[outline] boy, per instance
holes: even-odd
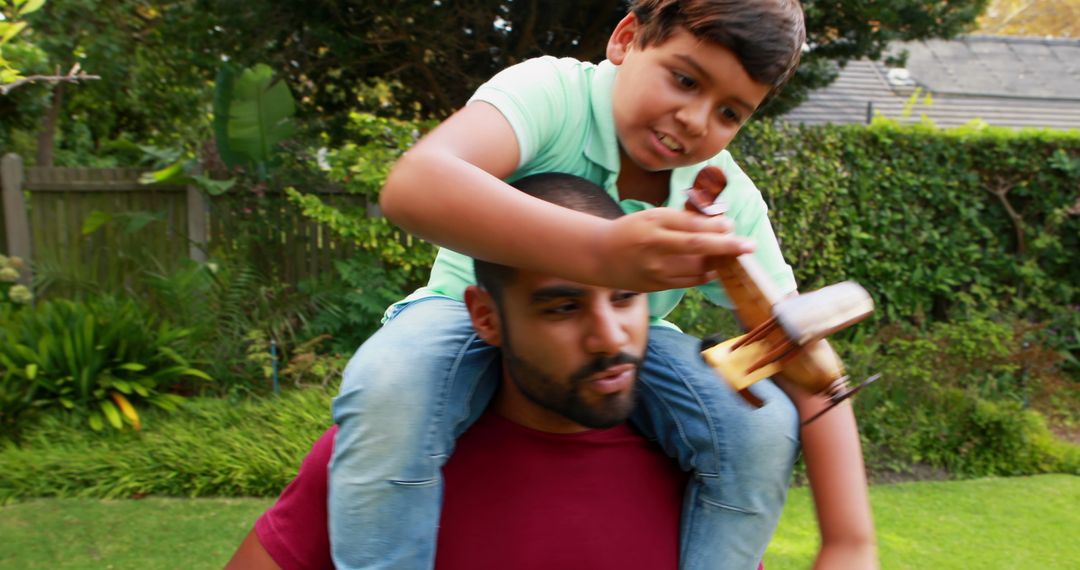
[[[648,299],[654,323],[640,380],[641,406],[632,421],[693,475],[683,507],[680,564],[685,569],[754,568],[775,529],[798,444],[798,416],[807,417],[822,403],[789,387],[800,413],[774,384],[762,381],[752,389],[765,406],[753,411],[719,381],[698,355],[698,342],[661,321],[682,297],[681,288],[709,283],[708,256],[753,252],[780,290],[795,293],[793,274],[782,258],[759,193],[724,148],[753,111],[794,73],[805,37],[801,8],[795,0],[736,2],[713,0],[637,0],[609,38],[606,61],[597,66],[567,59],[537,58],[505,70],[479,89],[469,104],[425,137],[396,164],[381,194],[384,212],[403,228],[443,246],[427,286],[389,309],[384,327],[365,343],[350,362],[334,410],[337,434],[329,484],[330,531],[335,563],[341,568],[429,568],[432,564],[442,484],[440,471],[458,435],[481,414],[497,385],[496,351],[474,335],[461,300],[472,274],[470,256],[584,283],[637,291],[657,291]],[[836,527],[872,540],[857,433],[849,407],[840,407],[802,433],[824,535]],[[504,181],[543,171],[577,174],[603,186],[630,215],[605,221],[550,205],[512,190]],[[703,166],[718,165],[726,174],[727,219],[700,217],[682,209],[687,189]],[[726,305],[724,294],[714,285],[702,288],[711,299]],[[845,501],[839,482],[851,483],[852,501]],[[865,560],[865,543],[860,540],[858,556]],[[820,561],[834,556],[823,548]]]

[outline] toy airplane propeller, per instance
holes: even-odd
[[[751,255],[717,258],[714,268],[734,307],[734,311],[747,333],[720,343],[707,338],[702,345],[702,357],[737,391],[752,404],[762,404],[746,389],[753,383],[780,372],[787,378],[808,391],[825,395],[832,401],[827,407],[802,423],[807,425],[881,376],[876,374],[854,388],[849,386],[842,362],[824,338],[869,316],[875,308],[872,299],[863,287],[850,280],[794,297],[783,298]],[[708,215],[721,215],[725,209],[722,200],[710,200],[720,194],[727,182],[722,171],[715,167],[707,167],[697,176],[686,207]]]

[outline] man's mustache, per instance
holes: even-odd
[[[636,357],[623,351],[613,355],[598,358],[587,364],[573,373],[570,377],[572,385],[576,387],[589,377],[602,372],[616,365],[631,364],[640,369],[642,362],[642,358]]]

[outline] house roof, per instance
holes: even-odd
[[[1063,129],[1080,128],[1080,40],[979,36],[968,36],[953,40],[935,40],[895,44],[889,53],[908,52],[906,68],[893,70],[881,62],[865,60],[852,61],[842,68],[836,81],[825,88],[811,92],[804,103],[784,116],[789,121],[811,124],[831,123],[835,124],[864,123],[875,114],[904,121],[918,121],[924,115],[941,127],[957,126],[979,119],[991,125],[1016,128],[1035,127]],[[922,95],[931,94],[931,103],[922,98],[905,114],[905,105],[918,87]]]

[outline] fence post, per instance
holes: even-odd
[[[20,282],[29,287],[32,281],[31,246],[27,207],[22,193],[23,175],[23,163],[20,156],[11,152],[3,156],[0,160],[0,186],[2,186],[2,199],[9,255],[21,257],[27,262],[27,269],[20,274]]]
[[[189,248],[189,255],[192,260],[204,264],[208,258],[207,251],[209,239],[207,217],[208,205],[204,193],[194,185],[188,185],[186,190],[187,200]]]

